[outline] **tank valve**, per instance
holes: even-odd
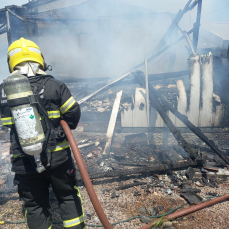
[[[37,163],[37,168],[36,169],[38,173],[41,173],[46,170],[44,166],[42,164],[40,155],[36,155],[34,156],[35,160],[36,165]]]

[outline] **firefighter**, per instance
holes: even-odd
[[[85,228],[84,219],[84,214],[81,196],[77,185],[75,168],[71,154],[68,141],[60,124],[61,119],[65,120],[71,129],[75,129],[79,121],[81,113],[79,105],[72,96],[68,88],[65,84],[46,74],[47,66],[45,62],[40,48],[32,41],[21,38],[11,44],[8,50],[8,63],[11,74],[21,74],[28,78],[34,94],[38,94],[46,110],[48,119],[51,123],[53,139],[46,144],[51,144],[52,150],[47,157],[43,156],[42,162],[46,170],[38,174],[36,170],[36,165],[34,157],[24,153],[20,144],[16,128],[14,124],[15,122],[8,104],[3,85],[1,85],[1,120],[3,125],[10,128],[10,141],[11,143],[10,150],[12,166],[12,171],[15,172],[14,184],[18,186],[18,191],[20,198],[24,201],[26,221],[29,229],[45,229],[52,228],[52,221],[50,213],[49,196],[49,186],[51,185],[59,204],[64,227],[74,229],[81,229]],[[43,129],[47,131],[47,126],[42,118],[40,118]],[[46,151],[41,153],[45,155]]]

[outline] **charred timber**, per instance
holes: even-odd
[[[194,133],[204,142],[219,156],[229,165],[229,159],[225,154],[224,152],[219,149],[217,145],[211,140],[208,139],[207,136],[202,133],[201,130],[188,120],[187,116],[183,115],[168,102],[165,99],[161,94],[156,91],[152,85],[149,85],[150,94],[153,94],[160,102],[165,108],[167,110],[169,110],[178,118]],[[142,78],[144,81],[144,73],[140,71],[135,71],[134,74],[136,77],[137,81]]]
[[[148,183],[146,182],[136,182],[129,184],[125,185],[115,188],[116,191],[127,189],[135,186],[145,185]]]
[[[151,104],[157,111],[160,115],[164,122],[167,126],[177,141],[180,146],[188,153],[190,158],[194,160],[194,158],[195,160],[197,155],[196,150],[195,150],[188,144],[179,131],[175,126],[171,120],[168,116],[165,109],[164,108],[160,103],[158,99],[159,98],[156,98],[152,92],[152,88],[153,88],[150,84],[149,86],[149,90],[150,94],[149,95]],[[133,73],[141,87],[145,87],[145,80],[143,76],[140,71],[136,71],[135,74]]]
[[[162,81],[167,80],[184,76],[188,76],[189,75],[189,71],[185,70],[184,71],[174,72],[161,73],[155,74],[149,74],[148,76],[148,80],[151,81]],[[124,80],[116,84],[116,86],[119,86],[135,84],[137,83],[135,79],[126,79],[128,80]],[[63,80],[66,82],[66,81],[64,78]],[[72,81],[74,80],[73,78]]]
[[[195,162],[191,160],[186,160],[186,161],[163,164],[159,163],[156,164],[156,163],[152,166],[147,166],[140,168],[129,169],[111,170],[110,171],[93,174],[90,173],[90,171],[89,171],[89,175],[91,179],[95,179],[107,177],[115,177],[120,176],[133,175],[145,173],[152,173],[165,172],[169,170],[175,170],[179,169],[179,170],[183,169],[187,169],[187,167],[191,167],[189,166],[195,167],[199,166],[199,162]],[[77,179],[79,180],[83,180],[82,179],[79,173],[78,174]]]
[[[156,50],[159,50],[164,47],[164,45],[168,42],[166,41],[170,39],[169,38],[184,15],[186,13],[190,10],[190,5],[192,2],[192,0],[189,0],[186,4],[183,10],[179,10],[179,11],[176,15],[168,29],[159,43],[156,48]]]

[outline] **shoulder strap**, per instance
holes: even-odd
[[[42,77],[41,76],[37,77],[36,78],[36,79],[40,79],[38,78],[41,77],[41,80],[42,78],[41,82],[37,83],[39,82],[30,82],[31,84],[32,89],[34,93],[34,94],[38,94],[42,89],[48,81],[49,80],[54,77],[47,75],[49,76]]]

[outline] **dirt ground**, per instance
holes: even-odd
[[[168,195],[163,187],[151,187],[147,190],[145,186],[138,186],[115,192],[115,198],[111,198],[111,194],[113,190],[121,185],[129,184],[135,181],[140,181],[149,183],[153,176],[149,174],[139,175],[126,177],[124,179],[119,177],[113,178],[102,178],[92,180],[93,185],[100,202],[110,222],[114,223],[129,219],[139,215],[138,210],[142,207],[154,207],[156,208],[160,205],[164,208],[157,214],[162,215],[188,202],[181,198],[177,188],[172,189],[172,194]],[[229,216],[228,212],[229,208],[229,201],[225,201],[223,202],[177,219],[173,223],[173,228],[180,229],[229,229]],[[0,204],[0,221],[23,221],[25,220],[22,213],[22,202],[19,201],[17,192],[9,194],[0,191],[0,196],[3,201]],[[92,227],[95,225],[100,225],[99,220],[91,203],[86,190],[82,182],[79,182],[79,187],[82,195],[87,227],[85,228],[103,228],[101,227]],[[229,193],[229,179],[223,183],[219,184],[219,188],[212,188],[208,186],[200,187],[202,193],[198,194],[202,197],[209,197],[208,192],[214,192],[218,195],[223,195]],[[112,226],[115,229],[136,229],[146,225],[138,218]],[[223,148],[227,148],[229,134],[209,134],[209,138],[214,140],[214,141]],[[52,206],[51,210],[53,221],[60,222],[61,218],[59,213],[58,204],[54,197],[50,201]],[[8,224],[4,225],[0,225],[0,229],[22,229],[26,228],[26,224]],[[90,138],[99,134],[81,134],[77,133],[76,140],[81,140],[87,137]],[[191,135],[187,134],[185,137],[191,142],[198,144],[202,144]],[[61,224],[54,224],[52,228],[64,228]],[[186,204],[182,209],[189,207],[190,205]],[[199,188],[194,183],[192,188]],[[161,137],[157,134],[159,140],[155,140],[159,142]]]
[[[110,195],[112,190],[120,185],[120,183],[125,184],[133,182],[133,178],[125,181],[120,181],[115,178],[110,179],[101,179],[93,180],[94,188],[101,204],[110,222],[113,223],[131,218],[139,215],[138,210],[141,207],[155,207],[159,205],[163,206],[164,210],[158,213],[161,215],[186,203],[186,201],[180,197],[179,193],[174,189],[172,195],[168,195],[162,188],[150,188],[150,193],[146,192],[144,187],[135,187],[120,191],[116,191],[116,196],[119,196],[111,199]],[[211,229],[215,228],[224,229],[229,229],[229,216],[228,212],[229,206],[229,201],[223,202],[207,208],[180,218],[173,222],[173,227],[177,229]],[[25,220],[22,214],[22,203],[18,199],[18,193],[7,195],[6,202],[2,205],[0,205],[0,221],[23,221]],[[92,215],[90,220],[87,216],[85,221],[88,226],[85,228],[90,228],[90,225],[99,225],[100,223],[91,203],[84,186],[79,186],[84,203],[85,215]],[[219,195],[223,195],[229,193],[229,185],[222,184],[217,188],[213,188],[205,187],[201,189],[200,197],[207,197],[207,192],[215,192]],[[135,219],[128,222],[122,223],[114,226],[114,228],[125,228],[136,229],[146,224],[140,222],[140,219]],[[53,198],[51,201],[53,221],[61,221],[57,201]],[[11,228],[12,229],[26,228],[26,224],[8,224],[6,225],[0,225],[1,229]],[[148,181],[150,177],[141,176],[134,180],[144,181]],[[60,225],[54,225],[53,228],[64,228]],[[134,196],[135,191],[139,191],[139,196]],[[181,209],[189,207],[188,204]],[[102,228],[100,227],[92,227],[95,228]]]

